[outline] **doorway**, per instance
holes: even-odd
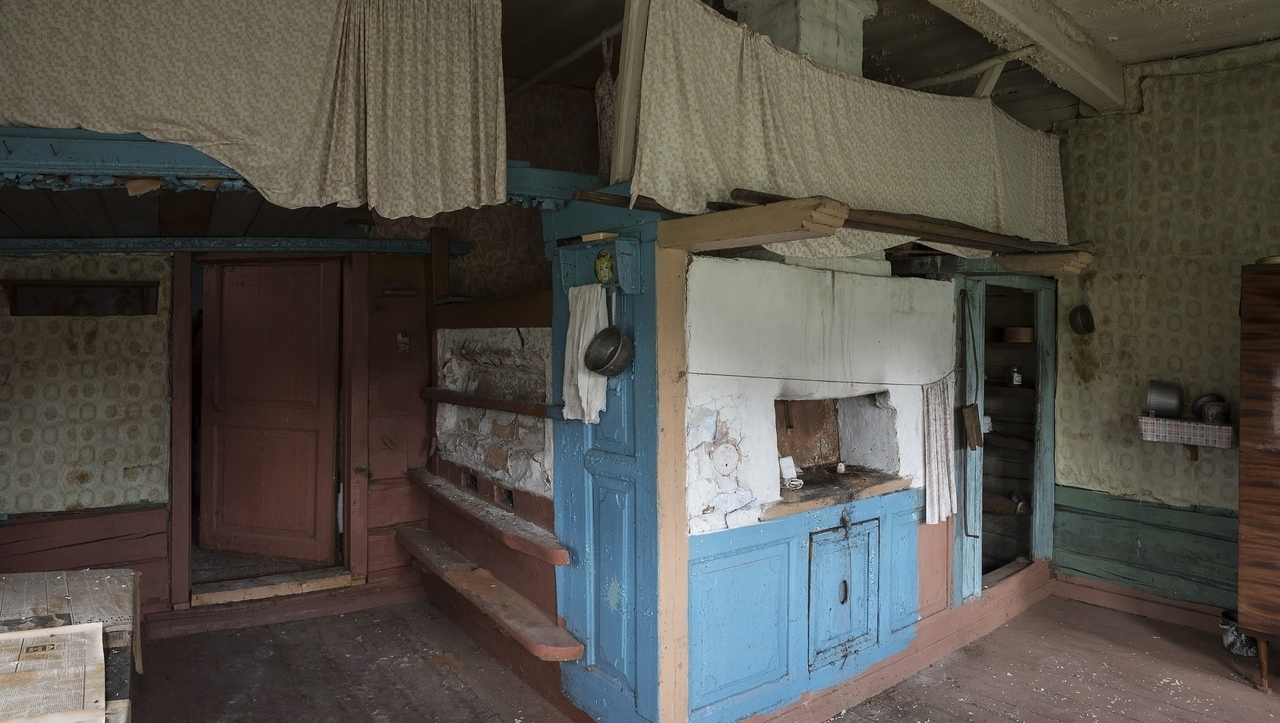
[[[339,490],[342,263],[337,259],[273,259],[224,257],[193,264],[192,285],[192,518],[191,583],[198,586],[237,580],[254,580],[329,568],[342,564]]]

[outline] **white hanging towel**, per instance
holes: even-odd
[[[955,468],[954,374],[949,375],[924,387],[925,477],[926,502],[925,519],[926,524],[936,524],[949,518],[958,511]]]
[[[588,371],[584,363],[584,352],[595,334],[609,325],[604,286],[599,284],[589,284],[570,288],[568,292],[569,308],[569,318],[566,341],[563,382],[564,418],[581,420],[588,424],[598,423],[600,413],[605,410],[607,377]]]

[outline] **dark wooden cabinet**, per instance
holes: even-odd
[[[1243,269],[1241,286],[1239,523],[1238,602],[1240,627],[1258,637],[1263,690],[1267,688],[1267,641],[1280,639],[1280,266],[1248,266]]]

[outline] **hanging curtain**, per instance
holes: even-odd
[[[728,20],[698,0],[652,0],[646,41],[637,158],[631,193],[654,198],[665,207],[688,215],[705,212],[706,202],[727,200],[735,186],[795,197],[824,195],[858,208],[938,217],[992,231],[1053,243],[1067,243],[1065,216],[1057,138],[1019,125],[985,99],[943,97],[878,83],[817,65]],[[774,244],[770,248],[788,255],[825,256],[855,255],[902,244],[905,236],[842,229],[834,238]]]
[[[501,57],[501,5],[499,0],[432,0],[426,3],[391,0],[258,0],[101,2],[97,0],[45,0],[37,2],[0,3],[0,64],[6,75],[0,86],[0,125],[87,129],[107,133],[140,132],[152,139],[191,145],[238,172],[271,202],[286,207],[368,204],[385,217],[428,216],[444,211],[505,201],[505,131]]]

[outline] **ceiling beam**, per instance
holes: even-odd
[[[965,23],[1005,49],[1010,50],[1033,44],[1039,49],[1026,61],[1053,82],[1099,110],[1111,110],[1123,107],[1125,100],[1125,87],[1121,63],[1097,45],[1086,31],[1065,12],[1050,0],[929,0],[932,4]]]
[[[658,241],[660,247],[694,252],[729,249],[786,241],[827,237],[832,236],[843,224],[850,209],[845,205],[823,196],[776,201],[766,204],[658,222]]]

